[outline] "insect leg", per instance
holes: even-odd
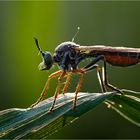
[[[121,90],[114,86],[110,84],[109,84],[107,76],[106,63],[104,60],[104,67],[103,74],[105,86],[113,90],[117,91],[122,94],[124,93],[121,91]]]
[[[101,55],[97,57],[91,62],[86,66],[83,68],[85,72],[87,72],[96,68],[98,80],[99,80],[100,85],[102,92],[106,92],[106,90],[103,80],[102,75],[102,71],[100,67],[98,67],[100,66],[96,64],[97,62],[104,59],[104,57],[105,56]]]
[[[59,93],[60,85],[62,80],[65,76],[66,75],[66,71],[64,69],[63,71],[58,79],[58,83],[56,89],[54,97],[54,100],[52,105],[50,109],[50,112],[53,110],[57,97]]]
[[[91,67],[99,61],[104,59],[104,55],[100,55],[98,56],[92,61],[87,65],[83,68],[88,69]]]
[[[65,94],[67,89],[69,85],[72,74],[72,72],[69,72],[67,76],[67,78],[65,84],[63,88],[62,93]]]
[[[43,98],[46,93],[47,90],[49,85],[50,80],[60,75],[60,73],[61,75],[63,71],[61,70],[53,73],[49,76],[44,88],[40,96],[37,101],[33,104],[30,106],[33,107],[39,103]]]
[[[85,72],[87,72],[96,68],[98,80],[101,88],[102,92],[106,92],[106,88],[104,83],[102,75],[102,71],[101,67],[97,64],[94,64],[94,65],[88,68],[84,69]]]
[[[75,98],[74,99],[73,110],[77,109],[76,108],[76,104],[78,92],[80,91],[82,83],[83,83],[84,75],[85,74],[81,72],[81,74],[78,70],[77,72],[75,71],[77,73],[81,75],[80,79],[77,85],[75,92]]]

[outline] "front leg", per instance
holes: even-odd
[[[55,72],[50,75],[49,76],[44,88],[40,96],[37,101],[33,104],[30,106],[33,107],[39,103],[43,98],[46,93],[47,90],[49,85],[50,80],[62,74],[64,72],[61,70],[56,72]]]
[[[63,69],[62,72],[59,78],[58,77],[58,82],[54,96],[54,100],[52,105],[50,109],[50,111],[51,113],[55,105],[56,100],[58,96],[61,83],[62,79],[65,77],[66,73],[65,69],[64,71]]]

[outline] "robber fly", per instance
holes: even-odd
[[[114,90],[123,94],[121,90],[114,86],[110,84],[109,83],[107,77],[106,63],[108,63],[114,66],[119,66],[124,67],[137,64],[140,60],[140,49],[138,48],[117,47],[106,46],[102,45],[84,46],[82,46],[73,42],[74,38],[70,41],[61,43],[61,44],[56,47],[55,52],[52,57],[51,52],[43,52],[39,46],[38,41],[35,37],[34,39],[37,47],[42,56],[43,61],[39,64],[39,70],[49,70],[55,62],[62,69],[60,70],[55,72],[48,76],[48,79],[44,88],[41,94],[36,103],[33,104],[32,107],[39,103],[43,98],[48,88],[50,80],[56,77],[58,77],[58,82],[54,96],[54,100],[51,109],[50,107],[50,111],[52,111],[54,107],[59,91],[61,82],[66,76],[66,81],[62,91],[63,94],[65,94],[69,84],[72,74],[75,73],[80,75],[80,78],[75,91],[75,95],[73,109],[76,109],[76,105],[77,95],[80,90],[84,78],[84,74],[95,69],[96,69],[98,78],[101,88],[102,92],[106,92],[109,89]],[[78,68],[78,65],[81,61],[86,59],[87,58],[93,58],[93,59],[90,63],[85,66],[81,68]],[[104,65],[103,69],[97,64],[99,61],[103,61]]]

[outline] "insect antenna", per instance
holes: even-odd
[[[37,47],[39,51],[39,54],[40,52],[43,56],[43,52],[40,47],[38,41],[38,39],[34,37],[35,42]]]
[[[74,42],[74,40],[78,33],[79,33],[80,27],[77,27],[77,31],[72,39],[72,42]]]

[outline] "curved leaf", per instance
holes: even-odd
[[[124,90],[127,91],[124,96],[117,94],[112,97],[114,98],[112,98],[105,103],[109,105],[108,106],[116,111],[122,116],[125,118],[138,126],[140,126],[140,98],[138,98],[139,96],[138,92],[136,92],[137,93],[135,97],[135,93],[134,94],[133,92],[129,90],[129,93],[128,90]]]
[[[0,112],[0,138],[12,139],[31,138],[46,138],[50,135],[54,133],[63,127],[71,123],[80,116],[104,101],[104,100],[109,98],[117,92],[108,92],[103,94],[99,93],[79,93],[78,95],[77,106],[76,111],[72,110],[73,103],[72,102],[73,99],[75,94],[73,93],[68,93],[64,96],[65,95],[59,95],[56,104],[54,111],[50,113],[48,111],[52,104],[54,98],[50,98],[45,100],[41,102],[32,109],[30,108],[24,109],[20,109],[16,108],[5,110]]]

